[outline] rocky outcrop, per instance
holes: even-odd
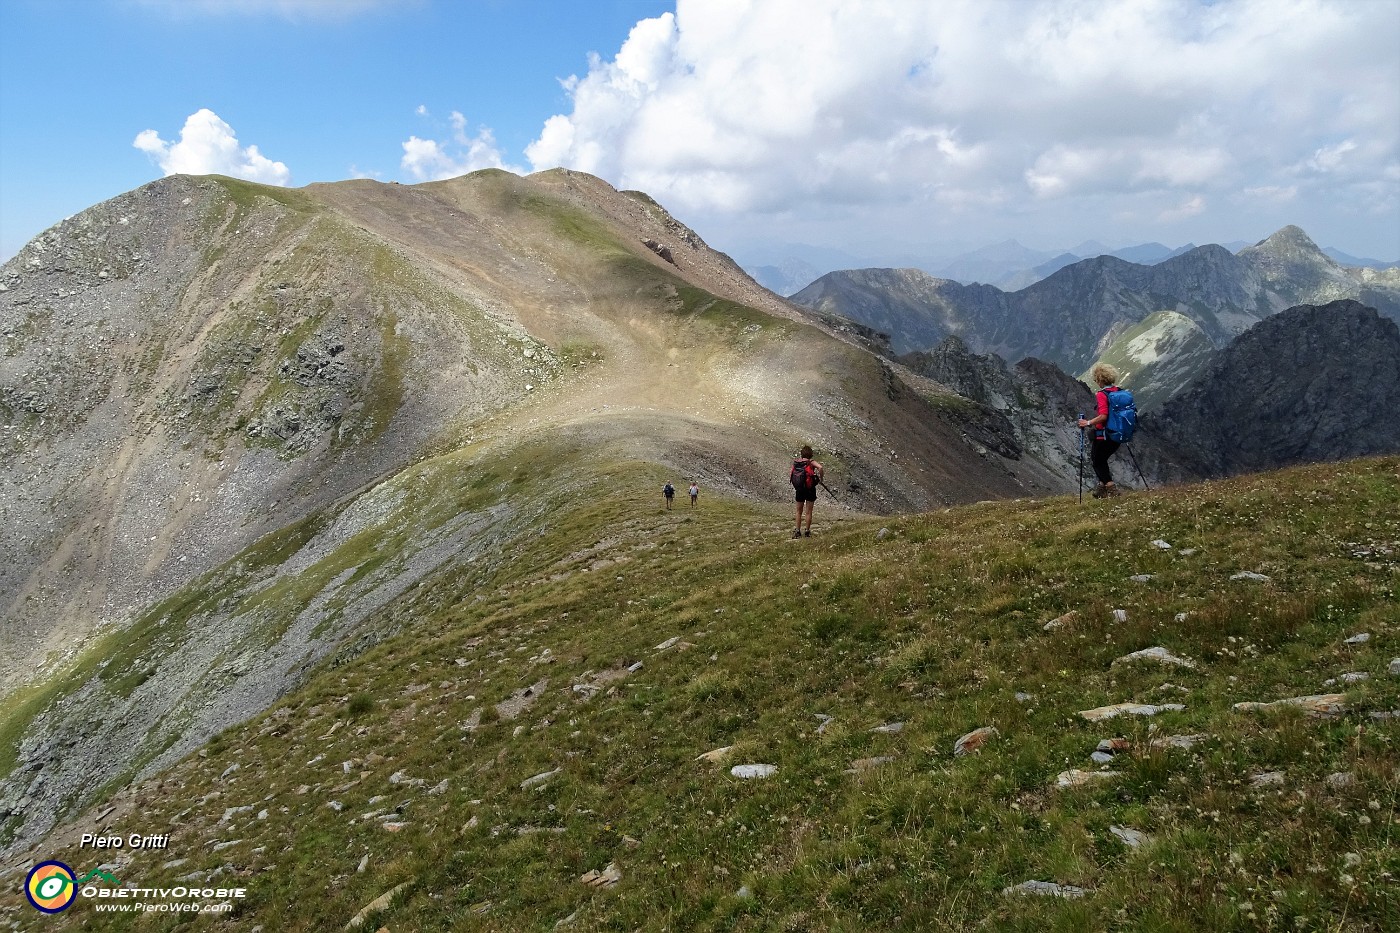
[[[1142,418],[1142,433],[1152,435],[1189,474],[1217,477],[1314,461],[1335,460],[1400,451],[1400,425],[1392,414],[1400,408],[1400,327],[1356,301],[1343,300],[1321,306],[1301,305],[1261,322],[1220,353],[1201,376],[1159,410]]]
[[[948,337],[932,350],[907,354],[899,359],[910,370],[949,388],[963,398],[935,400],[935,411],[974,442],[1013,460],[1032,459],[1050,468],[1072,487],[1080,468],[1079,433],[1074,424],[1079,414],[1092,412],[1095,400],[1088,387],[1053,364],[1034,358],[1023,359],[1012,368],[997,354],[974,354],[960,338]],[[1156,442],[1150,436],[1134,443],[1151,450]],[[1166,458],[1160,452],[1152,462],[1161,463]],[[1149,482],[1159,475],[1148,469]]]

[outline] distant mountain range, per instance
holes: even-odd
[[[1148,266],[1105,255],[1076,262],[1017,292],[1007,292],[990,285],[964,285],[914,269],[863,269],[829,273],[791,297],[796,304],[829,314],[842,316],[888,335],[895,354],[928,349],[950,335],[959,336],[976,353],[992,352],[1010,361],[1032,356],[1053,362],[1070,372],[1082,372],[1123,335],[1153,313],[1172,310],[1193,322],[1214,347],[1222,347],[1253,324],[1290,306],[1353,298],[1393,318],[1400,318],[1400,269],[1345,268],[1322,252],[1302,230],[1291,226],[1236,254],[1218,244],[1198,247]]]
[[[1015,240],[1007,240],[947,259],[926,262],[914,261],[909,265],[936,278],[948,279],[966,285],[979,283],[990,284],[1005,291],[1016,291],[1027,287],[1072,264],[1088,259],[1109,256],[1137,264],[1152,265],[1196,249],[1194,242],[1174,248],[1153,242],[1113,250],[1097,241],[1087,241],[1067,250],[1036,250],[1025,247]],[[849,256],[803,248],[795,255],[744,264],[744,268],[756,281],[780,295],[793,295],[825,273],[854,267]],[[1325,246],[1321,251],[1342,266],[1382,270],[1400,267],[1400,262],[1358,257]],[[1250,246],[1244,240],[1220,244],[1233,253]]]

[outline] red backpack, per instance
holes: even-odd
[[[790,480],[795,489],[801,492],[810,492],[814,490],[817,484],[817,475],[812,460],[803,458],[794,460],[790,475]]]

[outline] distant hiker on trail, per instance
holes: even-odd
[[[689,487],[689,492],[691,507],[695,509],[698,500],[699,488],[697,484],[693,479]]]
[[[1117,386],[1118,373],[1115,368],[1105,363],[1097,363],[1091,370],[1091,377],[1098,387],[1095,397],[1097,414],[1091,419],[1080,418],[1077,423],[1081,430],[1094,429],[1090,451],[1091,464],[1099,483],[1091,494],[1095,498],[1115,497],[1121,494],[1112,477],[1108,461],[1123,443],[1131,440],[1136,421],[1136,411],[1132,393]]]
[[[671,510],[673,500],[675,493],[675,487],[668,481],[663,487],[662,491],[664,496],[667,510]]]
[[[794,460],[790,474],[790,480],[795,490],[796,504],[796,525],[792,538],[812,535],[810,529],[816,497],[817,486],[821,483],[824,472],[822,464],[814,460],[811,447],[803,445],[799,458]],[[807,525],[803,528],[804,505]]]

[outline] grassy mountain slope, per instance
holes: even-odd
[[[368,930],[544,930],[569,917],[575,929],[1159,929],[1390,929],[1400,915],[1395,804],[1400,777],[1391,713],[1400,707],[1400,678],[1387,671],[1400,640],[1400,462],[1395,457],[1304,468],[1081,505],[1071,499],[989,503],[900,518],[819,518],[813,539],[780,539],[787,509],[724,494],[669,512],[632,490],[655,488],[664,473],[648,463],[608,460],[535,536],[515,540],[510,561],[445,565],[377,611],[371,626],[392,638],[315,666],[302,689],[157,776],[112,796],[103,832],[172,832],[168,851],[123,851],[108,869],[126,884],[212,883],[249,889],[231,917],[202,916],[197,928],[339,929],[378,896],[404,885]],[[42,856],[88,871],[98,859],[73,843],[96,825],[97,806],[6,869],[11,880]],[[1123,738],[1105,777],[1075,789],[1053,787],[1061,772],[1100,770],[1089,758],[1099,741]],[[1235,703],[1337,693],[1330,719],[1297,708],[1235,709]],[[1184,708],[1090,723],[1079,712],[1127,701]],[[482,491],[511,485],[519,472],[550,469],[550,460],[527,455],[510,470],[483,468]],[[1003,894],[1026,879],[1074,885],[1087,893],[1076,899]],[[103,916],[103,929],[173,929],[175,915]],[[973,755],[954,756],[954,741],[980,726],[998,730]],[[1158,645],[1195,666],[1116,659]],[[6,895],[22,930],[54,925]],[[777,766],[770,778],[741,780],[728,769],[753,762]],[[604,889],[579,880],[612,865],[621,879]],[[70,926],[98,919],[83,902],[63,917]],[[1111,827],[1147,834],[1140,848],[1129,847]],[[729,746],[714,763],[696,757]]]

